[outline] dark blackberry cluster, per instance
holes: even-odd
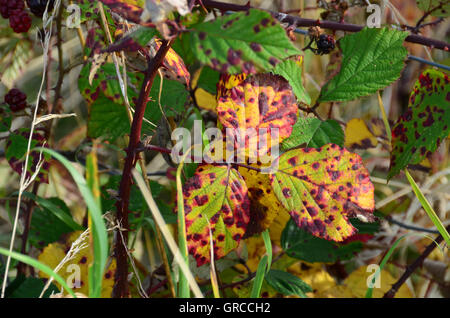
[[[5,95],[4,100],[9,106],[12,112],[17,112],[26,108],[27,104],[26,100],[27,98],[26,94],[19,90],[14,88],[15,89],[12,89]]]
[[[0,0],[0,11],[2,18],[9,19],[9,23],[14,32],[19,33],[27,32],[30,29],[32,20],[28,13],[25,10],[24,0]]]
[[[325,34],[321,34],[317,40],[316,42],[317,48],[317,54],[323,55],[324,54],[329,54],[335,47],[335,39],[330,35]]]
[[[22,0],[0,0],[0,12],[1,16],[5,19],[9,19],[13,12],[17,10],[23,11],[24,9],[24,1]]]
[[[44,13],[48,2],[48,12],[52,12],[54,5],[54,0],[26,0],[27,4],[30,10],[34,15],[38,17],[42,17]]]

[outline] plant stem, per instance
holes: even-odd
[[[384,294],[383,298],[393,298],[399,289],[406,281],[416,269],[422,265],[424,261],[432,252],[437,246],[439,244],[443,241],[443,236],[439,235],[435,240],[428,245],[424,251],[412,264],[408,265],[404,273],[395,284],[393,284],[390,290]],[[450,230],[450,226],[447,226],[447,231]]]
[[[27,203],[27,209],[25,214],[24,229],[22,235],[21,250],[21,254],[27,255],[26,254],[26,248],[30,229],[33,210],[35,206],[35,201],[31,199],[29,199]],[[24,275],[26,274],[26,264],[24,263],[19,263],[18,266],[18,273],[20,273]],[[34,182],[32,190],[32,194],[36,195],[40,184],[39,182]]]
[[[315,19],[307,19],[276,12],[271,12],[274,16],[277,19],[282,23],[287,23],[290,25],[294,25],[297,27],[305,27],[318,26],[324,29],[337,30],[352,32],[360,32],[364,27],[359,25]],[[411,33],[404,41],[419,44],[446,51],[450,51],[450,44],[443,41],[432,39]],[[218,2],[219,1],[203,0],[204,7],[218,9],[222,11],[246,11],[252,8],[248,5],[240,5]]]
[[[115,245],[115,256],[117,260],[117,268],[115,280],[115,285],[113,291],[113,297],[119,298],[128,297],[128,283],[127,279],[128,275],[127,247],[129,226],[128,217],[128,209],[130,196],[132,177],[131,172],[136,163],[137,155],[137,149],[140,143],[142,124],[148,99],[152,85],[158,69],[161,65],[170,47],[170,43],[164,40],[154,58],[148,61],[148,65],[136,105],[132,123],[129,143],[121,180],[119,190],[119,199],[116,204],[117,212],[117,219],[121,226],[125,233],[123,233],[125,244],[120,240],[116,240]]]

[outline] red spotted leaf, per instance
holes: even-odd
[[[140,1],[136,0],[99,0],[103,3],[110,8],[113,12],[130,21],[136,23],[140,23],[141,19],[140,18],[143,12],[143,8],[139,4]]]
[[[345,149],[333,144],[328,144],[318,149],[312,148],[304,148],[291,150],[281,155],[278,159],[278,170],[271,177],[271,184],[277,197],[290,214],[299,227],[308,231],[317,237],[335,241],[342,241],[354,234],[356,230],[350,222],[348,218],[357,217],[369,221],[373,221],[374,199],[374,188],[369,178],[369,173],[363,166],[361,156],[349,152]]]
[[[391,178],[397,174],[409,164],[418,164],[429,155],[435,151],[443,140],[449,135],[450,129],[450,81],[448,75],[433,69],[429,69],[422,73],[415,85],[412,93],[410,97],[408,109],[398,120],[394,126],[392,132],[392,147],[390,169],[388,178]]]
[[[27,150],[29,135],[29,129],[21,129],[11,133],[6,144],[5,156],[9,164],[14,171],[21,175],[24,164],[24,160]],[[30,178],[36,170],[40,160],[44,160],[40,171],[37,175],[35,180],[38,182],[48,183],[48,172],[50,165],[50,156],[43,154],[42,155],[37,151],[32,151],[29,157],[26,178]],[[43,135],[40,131],[34,131],[30,149],[44,146],[45,139]]]
[[[249,221],[249,202],[247,186],[238,171],[228,166],[201,165],[197,169],[194,176],[187,181],[183,188],[188,248],[190,254],[194,255],[198,266],[210,262],[210,239],[208,222],[209,222],[214,242],[214,258],[218,259],[224,256],[237,247],[245,232]]]
[[[173,49],[169,49],[163,61],[163,66],[161,70],[166,77],[170,79],[176,80],[188,86],[190,85],[190,74],[183,60]],[[151,43],[151,47],[152,55],[155,55],[159,49],[162,43],[160,39],[156,38]]]
[[[290,136],[293,126],[297,119],[297,106],[295,96],[288,82],[280,76],[271,74],[257,74],[246,79],[235,86],[228,89],[226,87],[220,90],[222,95],[219,98],[217,108],[218,118],[222,125],[240,136],[236,141],[235,149],[245,149],[246,155],[250,158],[260,158],[268,153],[269,148]],[[244,145],[242,141],[245,141],[245,148],[239,145]]]
[[[301,53],[290,40],[281,25],[267,12],[251,9],[246,12],[238,12],[192,26],[189,34],[191,47],[196,58],[202,63],[220,72],[233,74],[244,73],[253,74],[270,70],[285,58]]]

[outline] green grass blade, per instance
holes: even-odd
[[[405,238],[410,236],[419,235],[429,239],[434,242],[435,242],[439,249],[441,249],[441,252],[444,253],[442,249],[440,248],[439,244],[434,241],[431,237],[424,234],[416,233],[410,233],[412,234],[407,234],[402,236],[394,242],[394,243],[384,257],[381,262],[379,266],[379,269],[375,272],[374,277],[372,280],[372,287],[369,286],[366,292],[365,298],[372,298],[373,291],[373,287],[378,278],[378,277],[386,264],[392,255],[399,243]]]
[[[251,292],[250,297],[251,298],[259,298],[266,271],[268,263],[268,256],[264,255],[262,259],[260,261],[257,269],[256,276],[253,283]]]
[[[164,220],[158,207],[146,185],[141,175],[135,170],[133,170],[132,173],[137,185],[141,191],[142,194],[150,210],[157,225],[160,229],[173,255],[175,260],[183,272],[183,274],[187,277],[189,285],[195,297],[199,298],[203,298],[202,293],[188,265],[182,257],[181,252],[172,235],[168,229],[167,225]]]
[[[268,229],[263,232],[262,231],[262,235],[264,242],[266,250],[266,255],[268,256],[268,260],[267,262],[268,264],[267,269],[267,273],[268,271],[269,273],[272,262],[272,254],[273,256],[272,247],[272,243],[270,237],[269,231]]]
[[[177,169],[176,177],[177,195],[177,204],[178,212],[177,216],[178,230],[178,243],[182,258],[189,265],[187,244],[186,237],[186,229],[184,207],[184,199],[183,195],[181,178],[181,174],[186,156],[190,153],[190,149],[183,157]],[[184,298],[188,298],[190,294],[189,286],[187,278],[180,268],[179,273],[179,280],[178,297]]]
[[[94,277],[92,281],[96,284],[92,287],[93,293],[88,296],[95,298],[99,298],[101,294],[103,275],[108,255],[108,241],[106,227],[102,217],[102,211],[93,194],[82,175],[77,171],[71,162],[57,152],[47,148],[36,148],[36,150],[46,153],[52,156],[63,164],[69,172],[74,180],[88,208],[93,224],[95,230],[94,233],[94,256],[93,269]]]
[[[61,284],[62,287],[71,295],[76,298],[76,296],[72,289],[68,286],[65,280],[51,269],[51,268],[44,264],[26,255],[21,254],[16,252],[9,252],[9,250],[0,247],[0,254],[7,256],[11,256],[12,258],[17,260],[28,265],[36,268],[48,275],[54,278],[54,280]]]
[[[445,227],[442,223],[432,207],[412,177],[407,169],[405,169],[405,173],[408,180],[411,185],[414,192],[419,201],[433,223],[446,242],[447,246],[450,246],[450,236]]]

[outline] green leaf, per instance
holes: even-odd
[[[23,195],[31,198],[42,207],[34,209],[30,229],[30,238],[29,236],[30,243],[36,247],[41,248],[60,239],[63,234],[72,232],[75,230],[82,230],[83,227],[74,222],[69,210],[63,201],[57,198],[52,198],[46,199],[35,196],[31,193],[24,193]]]
[[[308,231],[315,236],[329,240],[342,241],[357,232],[350,222],[349,218],[361,216],[369,222],[374,221],[373,211],[374,207],[374,187],[370,180],[368,171],[364,166],[360,156],[349,152],[345,149],[333,144],[328,144],[320,148],[300,148],[291,150],[281,155],[278,159],[278,170],[270,176],[270,181],[276,196],[295,221],[298,226]]]
[[[202,88],[208,92],[214,95],[216,95],[217,91],[217,84],[219,80],[220,74],[220,73],[213,69],[209,67],[206,66],[201,69],[201,72],[197,83],[197,87]]]
[[[163,78],[163,82],[160,101],[162,108],[167,116],[174,116],[181,113],[185,110],[185,105],[188,100],[189,93],[184,85],[176,81]],[[161,120],[162,116],[161,110],[158,102],[161,82],[161,78],[156,75],[150,94],[151,99],[148,104],[145,111],[145,118],[155,124]]]
[[[293,60],[288,59],[278,64],[277,64],[273,71],[274,74],[280,75],[288,81],[292,88],[297,98],[298,102],[302,102],[306,104],[311,104],[311,98],[308,94],[303,86],[302,81],[302,69],[297,62]]]
[[[291,274],[285,271],[271,269],[266,275],[265,279],[267,283],[280,293],[287,296],[299,296],[306,299],[306,293],[313,291],[311,287],[298,277]]]
[[[200,62],[220,72],[233,74],[244,73],[255,73],[269,70],[282,60],[290,56],[300,54],[299,50],[294,46],[287,36],[285,31],[273,18],[268,12],[251,9],[246,12],[240,12],[218,18],[213,21],[206,22],[192,26],[190,35],[191,39],[191,48],[194,54]]]
[[[115,52],[124,50],[127,51],[136,51],[145,46],[149,44],[153,37],[158,35],[157,29],[142,26],[138,26],[137,28],[128,33],[117,41],[117,42],[109,46],[106,50],[108,52]]]
[[[24,164],[25,155],[28,147],[28,141],[30,133],[30,129],[26,128],[22,128],[11,133],[8,138],[5,150],[5,156],[9,164],[14,171],[21,175]],[[30,151],[27,170],[26,174],[26,178],[30,178],[35,172],[41,155],[36,151]],[[50,165],[49,160],[49,156],[44,154],[41,159],[44,160],[42,167],[35,180],[41,182],[48,183],[48,170]],[[45,141],[44,134],[40,131],[34,131],[30,146],[30,149],[37,146],[43,146]]]
[[[447,0],[417,0],[417,4],[419,8],[425,12],[431,12],[430,15],[436,17],[448,17],[450,14],[450,2]]]
[[[7,132],[11,128],[12,118],[12,113],[8,105],[2,104],[4,105],[0,105],[0,133]]]
[[[389,180],[409,164],[415,164],[419,163],[436,150],[444,139],[449,135],[450,129],[450,109],[449,105],[450,101],[450,81],[448,75],[433,69],[429,69],[422,73],[416,83],[410,96],[408,109],[397,121],[392,130],[392,138],[391,142],[392,146],[390,169],[388,176]]]
[[[347,35],[339,41],[343,56],[342,64],[339,73],[326,84],[322,89],[318,100],[319,102],[342,101],[348,101],[353,100],[359,97],[370,95],[387,86],[399,78],[401,72],[404,66],[404,61],[407,55],[407,50],[402,44],[406,37],[410,33],[384,28],[379,29],[366,27],[362,31],[353,34]]]
[[[260,261],[258,265],[258,266],[255,278],[253,282],[252,288],[251,291],[250,298],[259,298],[266,273],[267,268],[268,264],[268,256],[264,255]]]
[[[343,147],[345,137],[344,132],[340,125],[337,121],[333,120],[322,121],[316,118],[298,118],[293,128],[292,134],[282,142],[281,147],[283,151],[303,145],[307,147],[319,148],[329,143],[333,143]]]
[[[281,240],[281,246],[288,256],[308,262],[312,263],[317,262],[322,262],[333,263],[339,260],[345,260],[353,258],[355,253],[359,252],[363,246],[362,242],[357,241],[344,245],[336,243],[320,238],[313,236],[306,231],[298,227],[291,218],[282,233]]]
[[[6,298],[38,298],[40,295],[45,285],[45,283],[43,279],[31,277],[18,276],[8,287],[6,291]],[[59,293],[59,289],[53,284],[50,284],[49,288],[46,291],[43,296],[43,298],[47,298],[53,293]]]
[[[88,125],[88,136],[94,138],[103,138],[107,140],[114,140],[130,132],[130,125],[125,105],[120,105],[112,102],[107,98],[102,95],[100,95],[98,99],[91,105],[90,109]]]

